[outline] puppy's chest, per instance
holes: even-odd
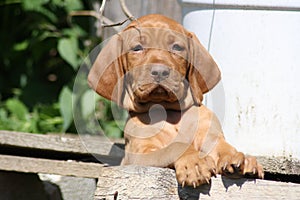
[[[156,112],[137,114],[131,114],[131,117],[129,118],[124,130],[125,135],[126,139],[138,141],[142,143],[147,141],[149,143],[154,143],[162,148],[172,143],[177,142],[182,142],[191,143],[197,130],[197,123],[190,117],[192,116],[176,111],[168,111],[165,113]]]
[[[169,119],[170,117],[161,120],[161,116],[148,116],[148,114],[138,114],[140,115],[130,117],[127,122],[124,130],[125,136],[137,139],[160,139],[163,141],[169,142],[173,140],[178,135],[180,127],[180,120],[175,122],[174,121]]]

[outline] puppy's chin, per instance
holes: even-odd
[[[147,87],[140,87],[136,90],[134,92],[135,97],[135,101],[139,103],[149,103],[153,102],[154,103],[167,102],[172,103],[178,101],[180,101],[182,97],[182,92],[178,91],[180,89],[178,88],[172,88],[172,90],[169,88],[159,84],[150,84],[152,85],[147,85]],[[143,89],[146,88],[148,89]]]

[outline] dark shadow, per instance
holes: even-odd
[[[62,198],[62,194],[60,189],[59,186],[51,182],[47,181],[43,181],[44,189],[47,196],[47,200],[60,200],[64,199]]]
[[[144,114],[146,113],[139,113],[131,112],[129,113],[130,117],[136,117],[142,122],[145,124],[154,124],[165,120],[169,123],[174,124],[176,124],[181,120],[182,114],[180,111],[164,110],[159,109],[157,110],[153,109],[151,112]],[[166,112],[168,113],[163,113]],[[153,116],[150,115],[152,114]]]
[[[230,187],[235,185],[241,189],[243,184],[246,182],[250,182],[251,181],[255,182],[255,179],[249,179],[247,178],[235,177],[221,176],[221,178],[224,188],[225,186],[225,188],[227,192]]]
[[[123,158],[125,154],[125,149],[124,151],[125,146],[124,144],[116,143],[115,142],[112,146],[108,155],[102,155],[94,154],[95,158],[99,161],[104,164],[106,164],[110,166],[116,166],[120,165]]]
[[[201,199],[201,195],[206,195],[210,196],[210,193],[212,186],[211,184],[205,184],[207,185],[202,185],[196,188],[190,187],[186,187],[182,188],[180,185],[178,188],[178,193],[181,200],[197,200]],[[226,191],[227,192],[230,187],[235,186],[239,187],[241,189],[244,183],[247,182],[255,182],[255,179],[246,178],[233,176],[230,177],[226,176],[221,176],[221,180]]]
[[[186,186],[183,188],[180,186],[178,186],[178,192],[180,200],[199,200],[201,195],[201,194],[206,195],[210,195],[211,185],[212,184],[204,184],[206,185],[202,185],[196,188],[190,187],[191,186]]]
[[[279,173],[265,172],[264,180],[278,181],[283,182],[291,183],[295,183],[299,184],[300,182],[300,175],[298,174],[283,174]]]
[[[78,156],[74,158],[70,156],[70,154],[68,154],[69,156],[69,159],[71,159],[84,162],[90,162],[99,163],[103,164],[107,166],[116,166],[120,165],[123,158],[125,154],[125,144],[119,143],[113,143],[110,148],[108,154],[109,155],[97,154],[99,153],[83,154],[76,153],[74,154]],[[1,154],[1,150],[0,152]]]
[[[0,199],[3,200],[9,199],[7,200],[61,200],[62,198],[60,189],[57,186],[53,185],[51,187],[45,188],[44,182],[40,180],[37,174],[30,173],[10,172],[4,171],[0,171]]]

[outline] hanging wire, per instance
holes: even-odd
[[[209,36],[208,47],[208,52],[210,52],[211,44],[212,35],[213,29],[215,18],[215,0],[213,0],[213,5],[212,9],[213,7],[213,12],[211,21],[210,30]]]
[[[213,5],[212,10],[213,8],[213,13],[212,15],[210,27],[209,38],[208,45],[207,49],[210,54],[211,46],[212,34],[214,25],[215,17],[215,0],[213,0]],[[207,97],[202,101],[204,101],[204,105],[207,105],[208,103],[208,99]]]

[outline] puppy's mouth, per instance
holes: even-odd
[[[156,103],[163,102],[173,102],[178,101],[178,99],[176,95],[176,88],[172,88],[172,89],[166,86],[159,84],[148,84],[150,85],[145,85],[138,87],[137,91],[135,91],[136,100],[140,103],[145,103],[152,102]]]

